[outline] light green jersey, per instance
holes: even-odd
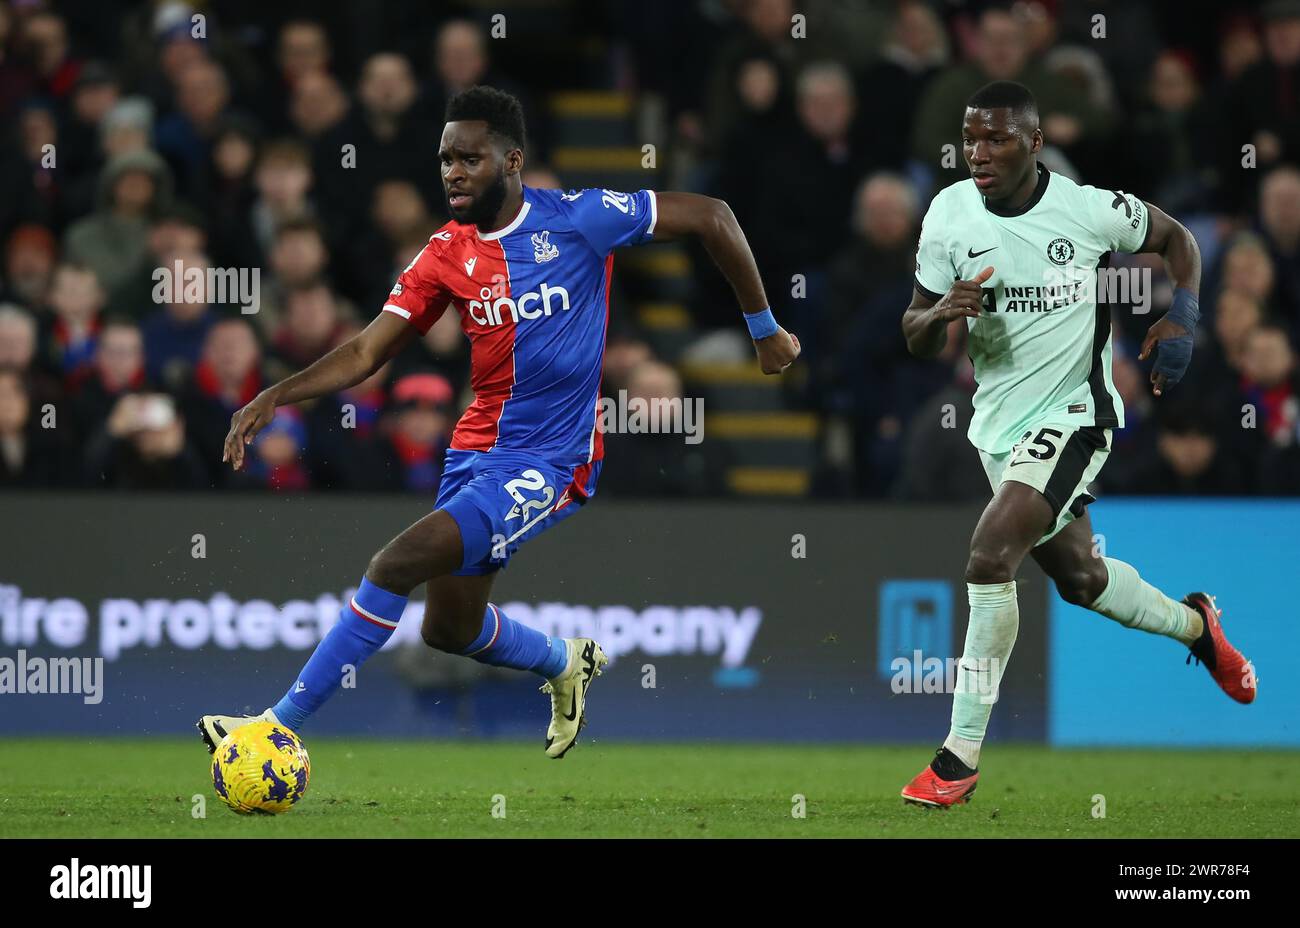
[[[1097,268],[1107,266],[1110,251],[1140,252],[1148,234],[1149,211],[1141,200],[1126,193],[1080,185],[1039,165],[1038,188],[1022,208],[1005,212],[989,205],[970,178],[939,191],[926,213],[918,247],[915,284],[920,292],[937,301],[956,279],[973,280],[984,267],[994,267],[994,273],[984,284],[984,306],[979,319],[968,318],[968,346],[977,386],[968,437],[974,446],[991,454],[1007,451],[1035,424],[1047,422],[1122,428],[1124,407],[1111,378],[1111,321],[1108,306],[1097,304]]]

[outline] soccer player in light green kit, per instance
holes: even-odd
[[[980,752],[997,687],[1016,638],[1019,623],[1015,575],[1026,554],[1031,554],[1066,599],[1129,627],[1182,641],[1228,695],[1242,704],[1252,702],[1256,692],[1253,668],[1224,635],[1212,596],[1194,592],[1178,602],[1148,584],[1124,561],[1094,555],[1087,490],[1110,454],[1112,430],[1123,427],[1123,406],[1111,378],[1111,322],[1108,307],[1098,304],[1097,274],[1113,251],[1161,254],[1176,290],[1171,310],[1148,329],[1139,358],[1158,352],[1151,378],[1156,397],[1180,380],[1190,361],[1200,275],[1199,249],[1187,229],[1155,207],[1127,193],[1079,185],[1037,163],[1044,141],[1032,93],[1021,84],[1001,80],[978,90],[968,102],[963,121],[963,152],[972,176],[937,193],[925,217],[918,247],[913,299],[901,322],[911,354],[928,359],[942,351],[951,321],[965,317],[977,387],[968,438],[978,450],[994,493],[973,534],[966,571],[970,612],[964,650],[959,666],[950,733],[932,762],[901,791],[906,801],[941,808],[969,800],[977,785]]]

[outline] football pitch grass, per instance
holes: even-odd
[[[325,737],[308,742],[313,775],[303,804],[283,816],[236,816],[213,793],[207,756],[196,739],[8,739],[0,741],[0,837],[1166,837],[1300,837],[1300,815],[1294,787],[1300,780],[1300,752],[1248,751],[1051,750],[1038,746],[992,745],[986,749],[979,788],[971,804],[944,811],[905,806],[897,791],[929,758],[925,747],[793,745],[643,744],[583,740],[561,762],[546,759],[539,744],[484,742],[347,740]],[[206,817],[194,818],[195,794],[206,798]],[[805,800],[806,817],[796,817],[800,796]]]

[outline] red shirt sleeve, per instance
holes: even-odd
[[[442,285],[438,271],[439,260],[434,247],[440,242],[435,238],[430,241],[399,276],[384,305],[383,311],[396,314],[417,328],[421,335],[425,334],[443,313],[452,298]]]

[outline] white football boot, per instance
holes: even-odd
[[[254,722],[264,721],[287,728],[274,714],[272,709],[268,708],[262,714],[254,716],[239,716],[205,715],[199,719],[196,725],[209,754],[215,753],[217,747],[231,731]]]
[[[546,754],[553,759],[560,759],[573,746],[582,727],[586,724],[585,703],[588,688],[594,677],[601,675],[609,660],[597,642],[588,638],[565,639],[569,653],[569,661],[565,671],[541,686],[541,692],[551,694],[552,718],[547,732]]]

